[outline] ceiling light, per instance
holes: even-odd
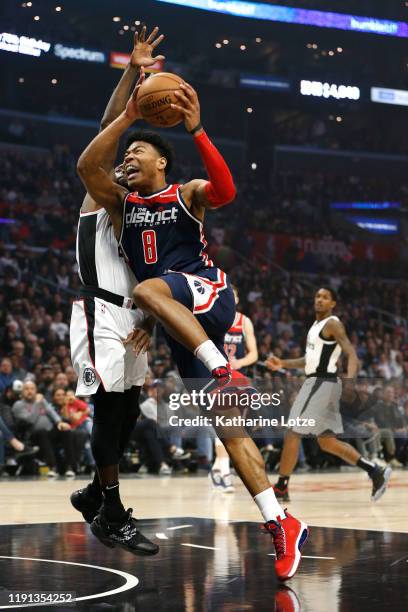
[[[251,168],[252,170],[256,170],[257,168],[257,163],[253,162],[252,164],[251,162]]]
[[[251,107],[247,107],[246,111],[248,112],[246,113],[251,113],[253,112],[253,108]]]
[[[215,47],[219,49],[220,47],[221,49],[222,45],[221,43],[217,43],[216,42]]]
[[[62,7],[60,6],[56,6],[55,9],[56,12],[60,12],[62,11]]]
[[[224,45],[228,45],[229,44],[229,40],[228,39],[224,39],[223,42]]]
[[[240,49],[241,51],[245,51],[246,49],[246,45],[242,44],[241,46],[240,44]]]
[[[129,26],[128,25],[124,25],[126,26],[123,26],[123,28],[125,31],[129,30]]]
[[[55,85],[58,83],[57,79],[55,78],[54,77],[51,81],[52,84]]]
[[[255,43],[260,43],[262,42],[262,38],[258,37],[256,37],[255,41],[257,42]]]
[[[37,21],[41,20],[40,19],[40,16],[36,15],[35,17],[34,15],[34,20]]]
[[[118,16],[114,16],[113,18],[113,22],[119,22],[121,19],[122,18]]]

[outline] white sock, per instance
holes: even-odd
[[[210,372],[214,369],[226,365],[227,361],[222,354],[211,340],[207,340],[197,347],[193,354],[207,367]]]
[[[285,518],[285,514],[284,511],[278,502],[275,495],[273,488],[269,486],[269,488],[256,495],[254,498],[254,500],[258,507],[265,521],[276,520],[276,517]]]

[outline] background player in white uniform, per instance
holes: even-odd
[[[315,435],[321,449],[326,452],[338,456],[350,465],[356,465],[367,472],[373,483],[372,498],[375,502],[384,493],[392,468],[383,468],[361,456],[356,449],[347,443],[337,439],[336,434],[344,433],[340,411],[340,400],[342,392],[342,382],[337,376],[337,362],[343,349],[348,361],[347,376],[345,380],[346,394],[350,394],[352,385],[359,369],[359,362],[353,346],[347,336],[344,327],[338,318],[332,314],[336,304],[336,293],[330,288],[322,288],[317,291],[314,304],[316,319],[308,333],[305,356],[299,359],[283,360],[273,356],[267,360],[266,365],[272,370],[279,370],[283,368],[305,368],[306,379],[297,396],[290,412],[289,418],[315,419],[315,425],[296,426],[287,431],[281,458],[279,479],[274,488],[277,497],[289,502],[288,485],[290,476],[297,462],[300,436],[305,435]]]
[[[258,358],[258,352],[257,343],[252,322],[250,318],[237,310],[233,324],[226,334],[224,340],[224,348],[230,364],[233,370],[240,371],[256,362]],[[226,493],[233,493],[235,489],[233,484],[229,456],[221,440],[217,437],[214,442],[216,458],[209,475],[215,488],[221,490]],[[236,305],[239,305],[239,296],[237,288],[233,285],[233,289]]]
[[[107,525],[110,533],[109,547],[118,545],[135,554],[148,555],[158,553],[158,547],[140,533],[132,516],[132,510],[125,511],[119,495],[119,462],[139,415],[139,396],[148,366],[146,353],[150,335],[139,335],[138,348],[141,352],[136,356],[130,343],[134,328],[143,324],[144,314],[135,308],[131,295],[137,281],[120,253],[108,213],[87,194],[82,205],[78,227],[76,255],[81,283],[80,298],[73,303],[70,333],[72,362],[78,376],[77,395],[93,395],[94,407],[94,418],[91,443],[97,469],[93,482],[85,488],[74,492],[71,496],[72,505],[82,513],[95,535],[106,545],[106,539],[100,537],[98,526],[92,522],[96,514]],[[149,66],[160,58],[152,58],[152,52],[164,36],[157,37],[157,27],[145,41],[147,28],[143,27],[140,37],[135,34],[135,43],[130,62],[107,106],[100,128],[105,129],[124,109],[135,81],[137,70],[141,69],[140,83],[144,78],[143,66]],[[108,172],[112,172],[118,148],[114,147],[103,168]]]

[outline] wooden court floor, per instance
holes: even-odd
[[[63,612],[148,612],[271,612],[382,612],[389,609],[398,612],[408,611],[408,471],[395,471],[386,494],[375,504],[370,501],[370,482],[364,473],[348,470],[336,473],[309,473],[292,477],[289,511],[309,524],[310,532],[299,573],[284,585],[276,579],[273,568],[274,552],[271,542],[259,530],[261,518],[256,507],[242,485],[237,482],[236,493],[227,495],[213,490],[206,476],[135,477],[122,479],[121,490],[126,507],[133,507],[142,531],[161,546],[158,554],[151,558],[141,558],[116,548],[112,550],[98,542],[80,515],[69,504],[69,494],[85,484],[86,480],[0,479],[0,610],[21,608],[16,596],[70,596],[69,603],[36,605],[39,610],[53,609]]]
[[[370,482],[365,474],[358,471],[348,470],[334,473],[310,473],[294,475],[291,480],[291,502],[286,504],[289,511],[309,524],[316,526],[401,532],[408,533],[408,471],[395,470],[385,495],[376,503],[370,501]],[[134,508],[134,516],[145,519],[184,516],[219,519],[229,521],[262,521],[259,512],[241,483],[236,479],[236,491],[232,495],[213,490],[206,476],[182,475],[180,476],[158,477],[140,476],[124,477],[121,482],[121,493],[125,506]],[[72,491],[86,484],[87,480],[77,479],[63,479],[49,480],[41,478],[23,480],[2,477],[0,481],[0,524],[15,524],[77,522],[81,516],[70,506],[69,496]],[[272,482],[276,476],[271,475]]]

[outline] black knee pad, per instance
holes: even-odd
[[[125,412],[126,418],[133,419],[136,421],[140,414],[139,400],[140,396],[141,388],[140,386],[133,386],[124,392],[124,396]]]
[[[141,387],[136,387],[134,386],[124,392],[124,417],[122,422],[122,426],[120,438],[120,454],[123,454],[128,444],[140,413],[139,402]]]
[[[91,439],[91,445],[93,456],[98,467],[103,467],[118,464],[120,459],[120,445],[121,435],[125,414],[125,408],[124,393],[111,392],[107,392],[100,386],[97,392],[94,396],[94,415]]]

